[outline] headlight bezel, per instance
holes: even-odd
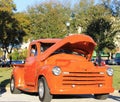
[[[114,69],[113,71],[113,69],[109,67],[108,69],[107,67],[107,75],[109,76],[113,76]]]
[[[58,76],[62,73],[60,72],[62,72],[60,67],[58,66],[54,66],[52,70],[53,75]]]

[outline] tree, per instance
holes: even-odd
[[[76,16],[78,20],[78,24],[82,26],[83,30],[82,32],[83,32],[89,35],[94,39],[97,44],[97,46],[96,50],[99,57],[99,59],[101,59],[100,55],[100,51],[102,51],[106,48],[112,49],[115,48],[114,41],[113,43],[114,39],[113,41],[115,34],[116,36],[116,32],[113,32],[113,21],[110,19],[113,17],[111,13],[110,9],[106,8],[105,6],[101,4],[95,5],[94,2],[89,4],[86,0],[86,4],[83,4],[81,1],[80,4],[83,8],[79,9],[80,10],[76,13],[79,15]]]
[[[15,11],[16,10],[16,6],[13,2],[13,0],[6,0],[8,1],[4,0],[0,0],[0,11],[8,11],[6,12],[12,13],[13,9]]]
[[[23,33],[23,36],[21,36],[23,41],[23,42],[27,42],[31,37],[31,30],[33,30],[31,27],[30,29],[31,25],[30,27],[31,21],[30,23],[29,15],[25,12],[18,12],[14,14],[15,19],[19,22],[19,33]]]
[[[92,36],[93,39],[97,42],[98,46],[98,50],[101,50],[102,51],[105,47],[111,47],[109,46],[108,45],[110,42],[110,45],[114,45],[112,44],[113,42],[113,36],[115,35],[111,35],[109,32],[111,28],[111,26],[110,22],[102,18],[98,18],[100,19],[93,20],[89,26],[88,24],[87,31],[86,33],[91,36]],[[107,43],[107,46],[106,45]]]
[[[113,16],[120,17],[120,0],[102,0],[102,3],[108,10],[109,8]]]
[[[115,33],[116,34],[114,40],[116,47],[119,47],[120,49],[120,44],[119,46],[120,40],[120,0],[103,0],[102,3],[108,10],[109,8],[113,16],[111,20],[112,22],[112,24],[111,33]]]
[[[114,38],[114,40],[116,48],[120,48],[120,18],[118,17],[113,17],[112,21],[113,21],[112,25],[111,32],[116,34]]]
[[[75,23],[76,27],[81,26],[82,28],[82,32],[85,32],[87,28],[87,27],[94,18],[93,19],[94,14],[93,13],[97,10],[93,10],[97,8],[96,6],[96,8],[94,7],[95,1],[93,0],[83,0],[85,1],[82,0],[76,4],[73,9],[73,10],[75,14],[76,22]]]
[[[53,38],[64,37],[66,35],[67,31],[65,23],[69,18],[70,12],[69,8],[64,7],[62,4],[55,2],[46,2],[46,3],[35,5],[35,6],[28,9],[29,16],[31,20],[31,27],[32,29],[31,34],[33,35],[33,39],[44,38]]]
[[[0,28],[0,38],[1,36],[0,43],[2,44],[2,48],[5,48],[8,53],[11,53],[12,49],[13,48],[15,44],[19,44],[20,41],[22,41],[21,34],[22,36],[22,33],[18,31],[20,30],[18,21],[7,12],[5,11],[1,11],[0,14],[0,21],[1,19]],[[8,48],[11,44],[11,47],[10,52]]]
[[[24,36],[24,32],[22,28],[20,28],[19,23],[15,17],[14,16],[14,12],[13,12],[15,9],[15,5],[12,0],[6,0],[8,1],[4,0],[1,0],[0,3],[0,44],[2,45],[2,49],[3,48],[5,53],[8,52],[6,53],[11,53],[14,46],[15,46],[21,42],[22,42],[22,37]]]
[[[86,33],[91,36],[92,36],[95,41],[96,41],[97,45],[96,51],[97,51],[99,58],[100,56],[100,52],[104,50],[106,48],[110,49],[114,49],[115,48],[114,41],[115,40],[113,40],[115,35],[110,33],[111,26],[110,22],[102,18],[98,18],[100,19],[95,20],[88,26],[87,31]]]

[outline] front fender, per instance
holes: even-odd
[[[49,88],[49,89],[53,86],[53,82],[54,76],[52,72],[52,70],[53,66],[44,66],[40,68],[39,73],[38,80],[40,77],[44,77],[46,80],[47,84]]]

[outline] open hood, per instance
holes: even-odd
[[[47,58],[58,49],[62,48],[70,50],[78,50],[78,52],[80,51],[86,55],[87,55],[87,59],[90,60],[95,46],[96,46],[96,44],[92,38],[90,36],[82,34],[73,34],[75,35],[71,35],[64,38],[59,41],[49,48],[43,53],[41,57],[41,61],[45,60]]]

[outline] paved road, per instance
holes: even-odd
[[[109,98],[105,100],[98,100],[94,99],[92,95],[80,95],[78,96],[79,95],[75,96],[54,96],[51,102],[81,102],[79,101],[84,102],[120,102],[120,93],[117,92],[119,91],[114,91],[114,93],[110,94]],[[8,88],[7,91],[5,90],[2,91],[0,95],[0,102],[40,102],[38,98],[38,95],[34,94],[29,94],[25,93],[19,94],[11,94]]]

